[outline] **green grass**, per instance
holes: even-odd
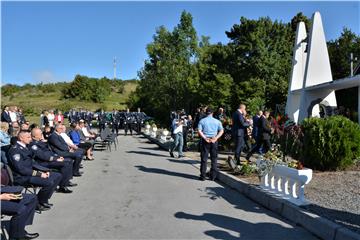
[[[15,105],[20,107],[24,109],[24,112],[26,112],[25,117],[30,120],[30,122],[39,123],[39,116],[42,110],[57,109],[67,110],[69,108],[81,108],[88,109],[92,111],[101,108],[105,109],[106,111],[110,111],[113,109],[126,109],[126,102],[131,93],[135,90],[137,86],[137,82],[133,81],[124,81],[125,84],[123,93],[112,92],[105,102],[101,103],[96,103],[84,101],[75,100],[71,99],[60,99],[61,95],[60,89],[58,89],[54,92],[48,93],[44,93],[35,89],[29,89],[21,91],[10,96],[5,97],[1,94],[1,105]]]

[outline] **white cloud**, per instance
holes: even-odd
[[[68,81],[68,80],[59,77],[55,75],[52,71],[48,70],[41,70],[43,71],[38,71],[33,73],[32,78],[34,83],[41,83],[41,82],[45,84],[48,83],[52,83]]]

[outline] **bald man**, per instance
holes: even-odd
[[[72,177],[72,168],[73,168],[71,159],[64,159],[63,157],[59,156],[51,151],[47,143],[43,142],[43,136],[42,131],[38,128],[34,128],[31,133],[33,141],[29,145],[29,149],[33,152],[34,160],[42,166],[52,169],[56,169],[62,174],[62,178],[59,184],[58,192],[67,193],[73,192],[66,187],[70,185],[70,180]]]
[[[38,210],[42,211],[50,209],[51,206],[48,201],[51,197],[56,188],[61,180],[62,176],[60,173],[52,172],[47,168],[33,162],[32,156],[32,152],[27,146],[32,141],[30,132],[26,131],[20,131],[18,135],[18,140],[16,144],[10,148],[9,153],[9,160],[10,166],[13,171],[15,185],[25,186],[30,185],[41,187],[41,188],[37,195],[39,204],[37,207]]]

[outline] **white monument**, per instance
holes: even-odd
[[[340,80],[333,81],[326,41],[320,13],[315,11],[312,18],[312,25],[308,38],[307,36],[304,22],[299,22],[297,29],[295,43],[293,51],[292,71],[290,80],[286,108],[286,112],[291,120],[296,123],[300,123],[304,119],[308,117],[321,117],[321,112],[325,115],[332,115],[334,110],[337,106],[335,94],[335,90],[359,86],[358,111],[360,113],[360,75]],[[359,115],[359,124],[360,122],[360,114]]]

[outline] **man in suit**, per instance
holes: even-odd
[[[43,138],[41,130],[38,128],[34,128],[31,133],[33,141],[29,145],[30,148],[34,155],[34,160],[42,166],[52,169],[57,169],[62,174],[62,178],[59,184],[58,192],[67,193],[71,193],[72,191],[66,187],[70,185],[74,187],[74,184],[70,184],[70,179],[72,178],[73,168],[73,164],[71,159],[67,158],[66,159],[53,153],[48,147],[47,143],[43,142]]]
[[[8,133],[11,135],[13,127],[12,129],[12,122],[10,117],[9,108],[8,106],[4,106],[3,110],[1,114],[1,122],[7,122],[9,125]]]
[[[79,177],[82,175],[79,171],[81,162],[84,155],[84,151],[81,149],[73,150],[75,149],[69,149],[69,147],[61,135],[64,129],[62,125],[58,124],[55,128],[55,131],[49,136],[48,141],[49,144],[54,152],[60,156],[64,157],[65,158],[70,158],[74,160],[73,165],[73,176]]]
[[[246,110],[246,106],[244,104],[240,104],[238,109],[234,112],[232,119],[233,124],[232,129],[233,138],[235,139],[235,156],[236,164],[239,165],[240,163],[240,156],[245,144],[245,138],[244,140],[246,129],[246,128],[250,126],[250,125],[245,119]]]
[[[18,135],[18,140],[16,144],[10,148],[8,155],[9,155],[9,161],[14,177],[14,183],[21,186],[32,185],[42,187],[37,195],[39,204],[36,208],[41,211],[50,209],[50,205],[48,201],[51,197],[56,188],[61,180],[62,176],[60,173],[50,172],[50,169],[43,167],[38,164],[34,163],[32,157],[32,153],[27,147],[30,143],[32,141],[30,133],[31,132],[21,131]]]
[[[253,153],[258,151],[262,147],[263,154],[264,153],[266,153],[271,147],[270,139],[271,137],[272,129],[269,120],[268,120],[270,113],[269,111],[264,111],[264,113],[260,118],[258,122],[258,140],[255,147],[247,154],[246,159],[249,160]]]

